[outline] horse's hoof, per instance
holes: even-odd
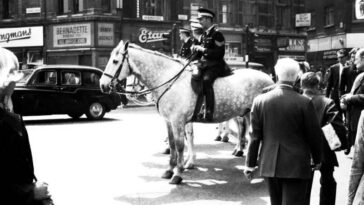
[[[174,176],[170,182],[168,183],[171,184],[175,184],[176,185],[181,183],[183,179],[181,178],[183,177],[178,176]]]
[[[194,164],[190,163],[191,164],[187,164],[183,167],[186,169],[194,169]]]
[[[243,155],[243,151],[237,151],[234,155],[237,157],[242,157]]]
[[[213,140],[217,141],[221,141],[222,140],[221,136],[218,136]]]
[[[167,154],[165,155],[170,154],[170,148],[166,148],[162,153],[163,154]]]
[[[167,179],[171,179],[174,173],[172,172],[174,171],[167,170],[162,176],[162,178]]]
[[[227,142],[229,141],[229,137],[225,136],[222,138],[222,142],[228,143]]]

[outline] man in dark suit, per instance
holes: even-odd
[[[264,94],[258,96],[254,99],[251,114],[251,120],[252,132],[247,151],[245,174],[250,179],[252,171],[258,166],[258,174],[266,178],[270,195],[271,205],[307,205],[308,201],[306,193],[310,184],[311,174],[312,169],[311,162],[311,155],[313,160],[314,166],[318,168],[321,162],[322,146],[323,134],[321,129],[312,103],[310,99],[294,91],[293,84],[298,76],[299,68],[298,62],[288,58],[278,59],[275,69],[278,79],[277,86],[272,90]]]
[[[351,92],[341,97],[341,109],[346,110],[346,116],[348,125],[349,133],[349,146],[354,145],[357,128],[360,115],[361,112],[364,108],[364,72],[363,74],[364,68],[364,47],[356,52],[355,60],[355,64],[360,74],[356,77],[351,90]]]
[[[313,103],[317,115],[322,128],[330,122],[341,142],[341,149],[346,149],[347,144],[346,139],[346,128],[343,122],[342,116],[339,112],[333,100],[320,95],[319,87],[321,78],[316,73],[312,72],[308,72],[301,76],[301,87],[303,90],[303,95],[309,97]],[[321,176],[320,181],[321,186],[320,191],[320,205],[335,205],[336,193],[336,182],[333,175],[334,167],[338,165],[337,157],[334,151],[330,149],[329,145],[327,140],[323,140],[323,146],[322,165],[320,169]],[[307,197],[310,198],[310,193],[311,187],[310,188]]]
[[[180,40],[182,41],[182,45],[179,54],[179,56],[183,58],[189,58],[191,55],[191,47],[193,44],[193,38],[192,40],[190,30],[182,28],[179,30],[180,36]]]
[[[342,49],[337,52],[338,63],[331,66],[328,70],[328,79],[326,91],[326,97],[333,99],[337,107],[339,108],[340,112],[342,112],[340,108],[340,97],[345,94],[349,92],[350,92],[352,80],[351,82],[350,78],[351,79],[350,67],[347,63],[348,59],[348,52],[344,49]]]

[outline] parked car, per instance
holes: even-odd
[[[225,60],[226,62],[232,70],[240,69],[245,68],[247,68],[247,62],[243,60],[245,59],[242,57],[226,57]],[[264,68],[264,65],[259,63],[253,62],[248,62],[248,68],[256,69],[257,70],[261,70],[261,72]]]
[[[118,94],[105,94],[101,92],[99,85],[99,80],[102,74],[102,70],[93,67],[73,65],[41,65],[31,69],[21,70],[24,74],[23,79],[17,83],[12,98],[15,112],[24,116],[33,115],[67,114],[73,118],[76,119],[86,114],[87,118],[93,120],[99,120],[103,118],[105,113],[117,108],[121,103],[122,97]]]

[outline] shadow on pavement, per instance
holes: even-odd
[[[155,176],[139,176],[147,183],[154,184],[158,184],[163,187],[168,186],[167,190],[157,188],[139,193],[135,193],[116,197],[116,201],[125,202],[136,205],[143,204],[149,205],[166,204],[199,204],[203,203],[216,204],[237,204],[264,205],[268,204],[267,200],[268,194],[265,183],[260,183],[252,184],[244,177],[243,172],[240,167],[244,164],[245,158],[231,156],[232,148],[231,144],[220,143],[222,144],[200,144],[195,147],[197,151],[197,157],[195,169],[185,171],[183,175],[183,180],[182,184],[177,186],[173,185],[168,185],[169,180],[162,179]],[[149,169],[156,169],[160,170],[161,175],[168,166],[168,160],[166,160],[166,164],[162,165],[157,163],[146,162],[142,165]],[[154,157],[168,159],[165,155],[157,154]]]
[[[61,124],[73,124],[78,123],[76,124],[89,123],[105,123],[113,121],[118,121],[119,119],[108,118],[104,118],[101,120],[90,120],[86,118],[75,119],[69,118],[63,118],[61,119],[34,119],[30,120],[24,119],[25,126],[26,125],[41,125]]]

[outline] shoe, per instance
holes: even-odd
[[[351,150],[351,147],[348,147],[344,152],[345,155],[349,155]]]

